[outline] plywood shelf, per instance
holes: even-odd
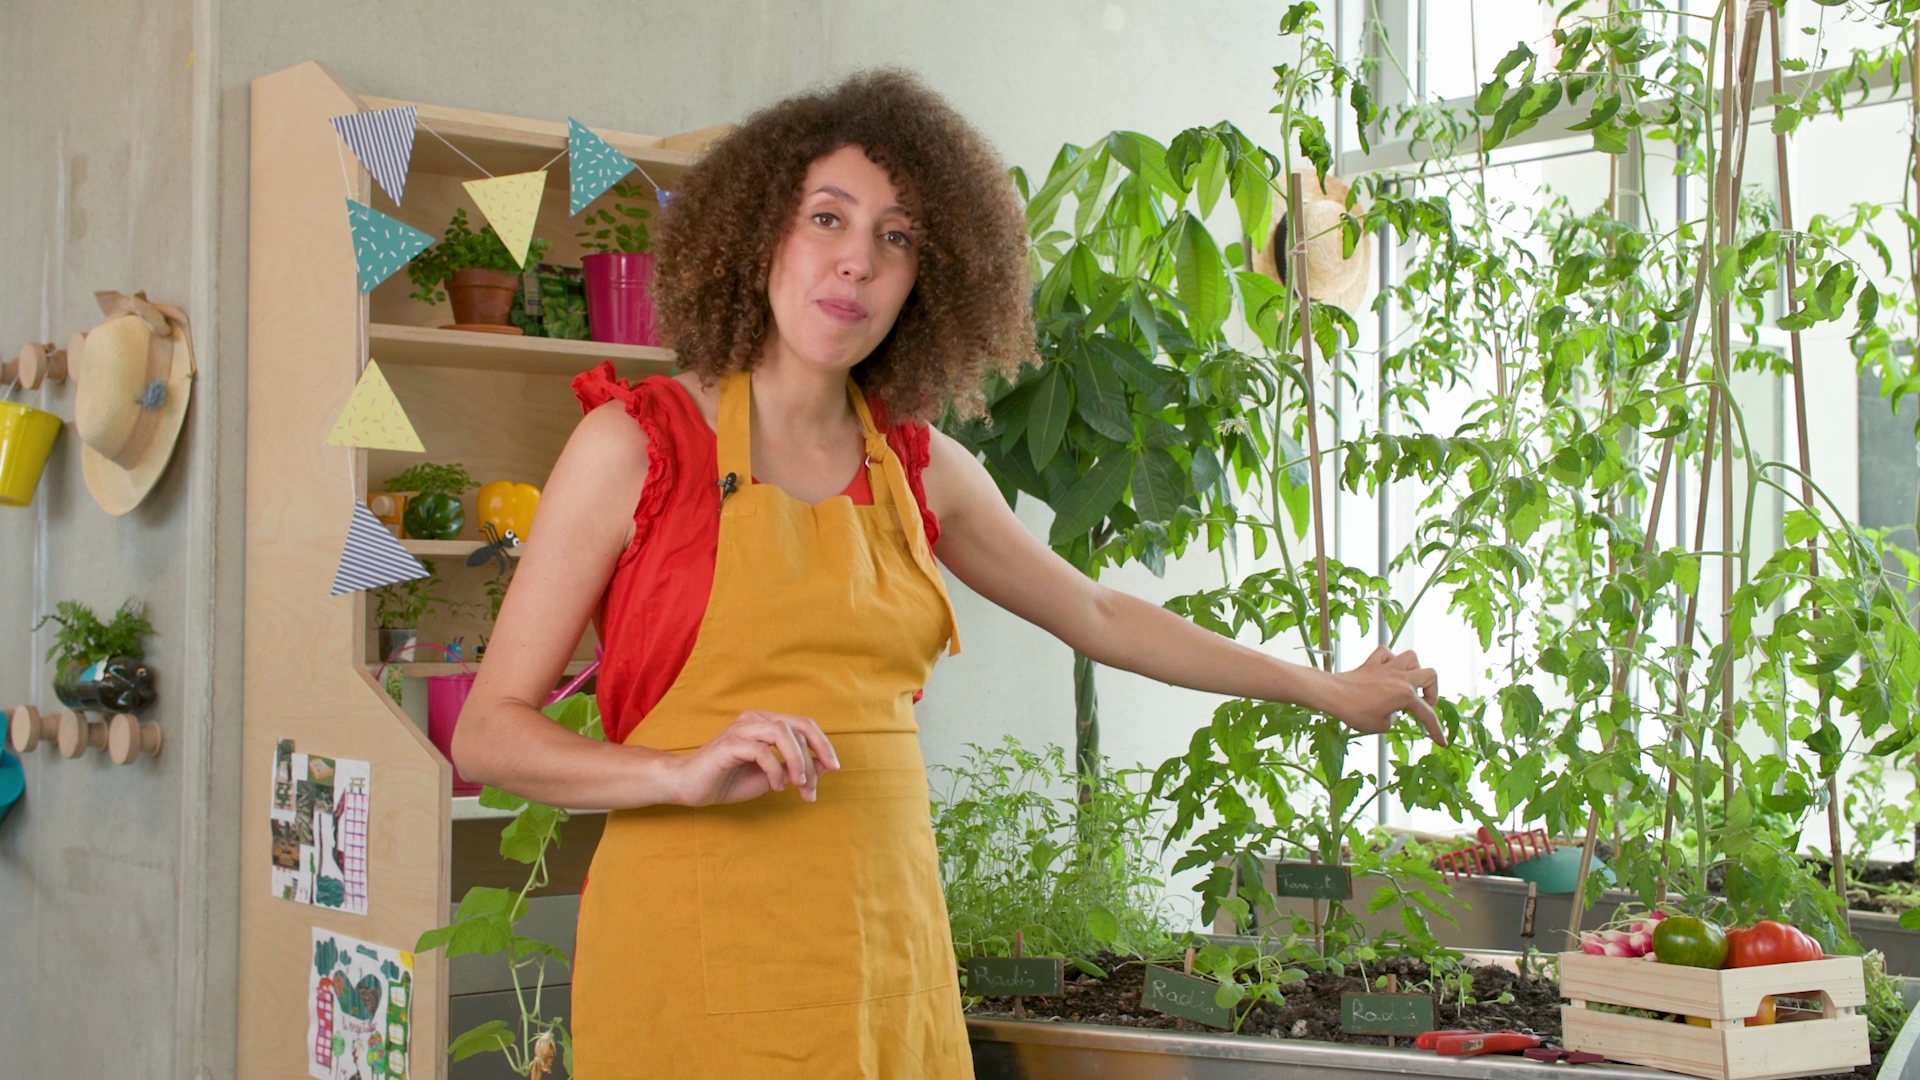
[[[484,541],[455,540],[451,541],[406,539],[401,541],[403,548],[417,557],[430,557],[437,558],[450,557],[465,558],[486,545]],[[519,558],[522,548],[509,548],[507,553],[509,558]]]
[[[390,323],[374,323],[369,326],[368,336],[371,358],[386,366],[413,366],[570,377],[598,365],[603,360],[612,360],[621,376],[630,380],[654,374],[671,374],[675,369],[675,353],[670,349],[589,341],[505,335]]]
[[[503,820],[517,816],[520,810],[502,810],[481,806],[477,795],[470,796],[454,796],[451,800],[451,816],[454,821],[497,819]],[[605,815],[609,811],[602,809],[581,809],[569,808],[568,813],[575,816],[588,815]]]
[[[386,665],[389,670],[396,670],[405,677],[420,678],[455,675],[474,670],[479,666],[477,661],[464,666],[451,662],[415,662]],[[564,674],[569,677],[579,675],[590,666],[591,661],[577,660],[569,663],[564,670]],[[378,671],[383,665],[371,662],[367,665],[370,671]]]

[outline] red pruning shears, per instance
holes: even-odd
[[[1455,1029],[1429,1032],[1416,1036],[1415,1044],[1418,1049],[1432,1050],[1442,1056],[1475,1056],[1498,1053],[1514,1053],[1540,1047],[1543,1041],[1538,1037],[1512,1031],[1488,1032]]]

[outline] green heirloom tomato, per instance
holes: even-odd
[[[1715,924],[1691,916],[1674,916],[1661,921],[1655,929],[1653,936],[1654,953],[1660,962],[1700,968],[1719,969],[1725,964],[1729,945],[1724,931]]]
[[[418,495],[409,501],[403,519],[404,529],[410,537],[423,540],[452,540],[457,538],[464,525],[464,511],[460,500],[455,496],[442,493]]]

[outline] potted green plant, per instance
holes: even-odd
[[[379,587],[371,591],[376,603],[376,618],[380,659],[386,663],[410,663],[415,659],[419,628],[427,615],[446,606],[448,601],[439,591],[432,562],[421,560],[429,576]]]
[[[55,695],[62,703],[73,709],[97,709],[115,712],[136,712],[152,704],[156,697],[151,671],[144,662],[144,638],[156,632],[144,614],[144,606],[130,598],[121,605],[110,622],[102,622],[90,608],[76,601],[63,601],[34,625],[36,630],[50,621],[59,627],[46,659],[56,662]]]
[[[456,463],[442,465],[424,463],[412,466],[389,479],[385,486],[388,492],[409,494],[402,525],[408,537],[424,540],[454,540],[465,526],[465,516],[461,498],[465,492],[479,486],[462,466]]]
[[[523,279],[523,287],[515,296],[509,316],[511,323],[521,329],[526,336],[585,341],[590,336],[582,268],[538,262]]]
[[[633,202],[644,195],[644,189],[630,181],[622,181],[611,188],[612,203],[588,210],[582,219],[587,227],[576,234],[588,254],[582,259],[590,331],[594,341],[644,345],[658,345],[651,289],[655,258],[651,253],[651,235],[645,222],[653,214]]]
[[[411,296],[432,305],[446,299],[452,304],[455,322],[450,328],[512,334],[523,332],[509,321],[509,313],[519,285],[523,265],[515,260],[490,224],[475,231],[469,226],[464,207],[456,210],[442,238],[408,264],[408,276],[417,288]],[[528,247],[525,263],[537,263],[550,245],[548,241],[535,238]]]

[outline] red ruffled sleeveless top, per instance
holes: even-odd
[[[639,423],[648,439],[648,467],[642,495],[634,512],[635,536],[618,562],[602,601],[598,622],[603,651],[597,694],[607,739],[621,743],[667,692],[692,652],[713,585],[720,519],[716,436],[688,391],[670,376],[653,376],[633,386],[618,378],[610,361],[575,378],[572,388],[586,412],[614,399]],[[922,475],[930,457],[930,429],[920,422],[891,423],[878,402],[869,398],[875,421],[904,465],[910,488],[918,503],[930,547],[939,537],[938,519],[927,507]],[[844,493],[860,506],[873,504],[868,471],[862,467]]]

